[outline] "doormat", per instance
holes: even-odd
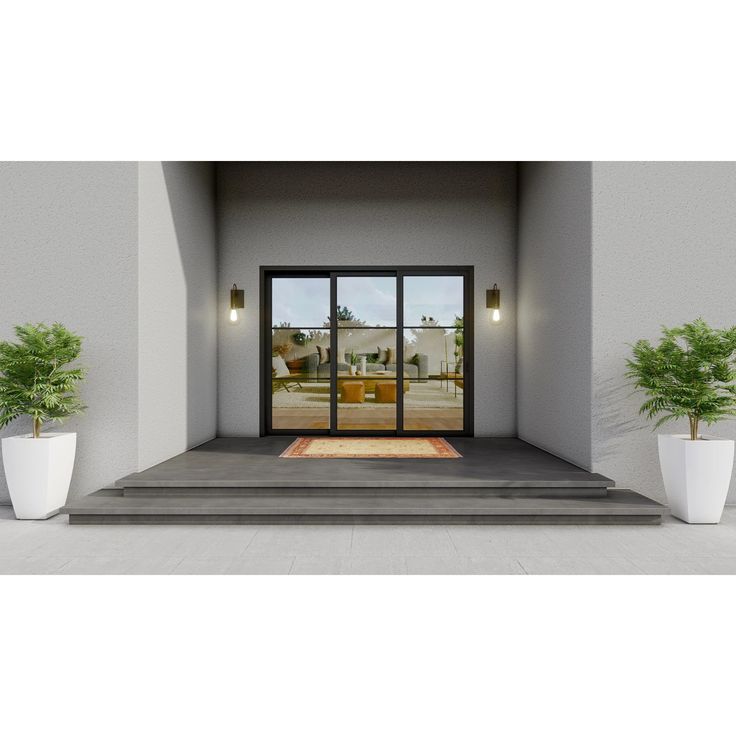
[[[283,458],[299,457],[304,458],[411,458],[448,459],[463,457],[444,438],[402,438],[380,437],[369,438],[309,437],[299,437],[279,456]]]

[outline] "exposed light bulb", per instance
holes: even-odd
[[[232,323],[236,323],[238,321],[238,317],[237,310],[235,309],[231,309],[230,312],[230,320]]]
[[[499,322],[500,320],[500,309],[493,309],[492,312],[492,321],[495,322]]]

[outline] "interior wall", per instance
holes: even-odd
[[[516,166],[512,163],[462,164],[428,163],[226,163],[217,165],[217,200],[219,255],[219,434],[255,436],[259,431],[259,267],[265,265],[373,266],[432,265],[473,265],[475,269],[475,429],[477,436],[516,434],[515,383],[516,301]],[[496,325],[489,324],[484,293],[496,281],[503,292],[503,321]],[[245,290],[246,307],[238,324],[232,325],[227,320],[229,289],[234,281]]]
[[[139,387],[138,395],[139,415],[138,464],[142,470],[215,437],[217,404],[216,249],[214,169],[213,164],[194,162],[141,162],[138,166],[139,232],[138,291],[140,319],[138,365]]]
[[[519,165],[517,372],[517,417],[519,438],[586,468],[591,466],[591,166],[588,162],[528,162]]]
[[[13,325],[28,322],[62,323],[84,337],[82,363],[90,369],[80,391],[87,408],[85,414],[68,419],[59,430],[77,432],[77,458],[69,495],[84,495],[137,468],[137,362],[138,338],[137,261],[137,163],[21,162],[0,165],[0,339],[14,339]],[[26,417],[0,431],[3,437],[31,431]],[[0,502],[10,503],[4,474],[0,471]]]
[[[629,344],[641,338],[659,340],[661,325],[674,326],[701,317],[717,328],[736,324],[736,257],[736,162],[619,162],[593,164],[593,427],[593,469],[616,479],[620,486],[633,488],[659,500],[665,499],[658,461],[656,434],[645,420],[637,415],[643,396],[633,393],[624,380],[625,360],[630,354]],[[709,432],[736,440],[736,421],[716,424]],[[686,421],[663,426],[659,431],[670,433],[687,431]],[[729,502],[736,502],[736,483],[732,480]]]

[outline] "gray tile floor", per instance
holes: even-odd
[[[661,527],[578,526],[69,526],[65,515],[45,521],[16,521],[10,507],[0,507],[0,574],[501,574],[736,574],[736,507],[727,508],[720,526],[687,525],[668,516]]]

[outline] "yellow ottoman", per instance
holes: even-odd
[[[365,397],[365,386],[363,382],[353,381],[343,381],[341,387],[341,403],[364,403]]]
[[[396,403],[397,399],[397,390],[395,382],[380,382],[376,384],[375,391],[375,399],[376,403]]]

